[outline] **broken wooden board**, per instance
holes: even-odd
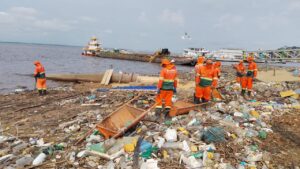
[[[264,82],[275,82],[292,81],[300,81],[300,77],[293,76],[293,73],[286,70],[275,70],[275,77],[274,74],[274,70],[271,70],[267,71],[259,71],[258,74],[257,79]]]
[[[111,79],[113,73],[113,69],[109,69],[108,71],[107,69],[102,79],[101,84],[106,85],[108,85]]]

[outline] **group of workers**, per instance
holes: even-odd
[[[214,62],[210,59],[206,59],[205,56],[199,56],[197,60],[197,64],[195,66],[195,84],[194,103],[197,104],[209,102],[211,99],[212,90],[214,90],[218,85],[218,81],[221,75],[221,62]],[[172,101],[173,95],[177,93],[177,87],[178,83],[176,66],[174,64],[174,60],[169,61],[171,60],[164,58],[161,63],[162,69],[160,73],[159,81],[157,86],[156,107],[156,114],[162,116],[168,116],[172,106]],[[247,59],[248,64],[247,68],[244,64],[244,62],[242,59],[237,65],[233,65],[236,70],[236,82],[240,84],[242,89],[240,95],[245,96],[247,90],[248,92],[248,96],[250,96],[252,92],[253,82],[257,75],[257,67],[252,54]],[[40,95],[46,95],[46,80],[45,67],[38,61],[34,61],[35,68],[34,75],[36,82],[36,88]]]
[[[211,99],[212,92],[218,85],[218,81],[221,75],[221,61],[214,62],[210,59],[206,59],[205,56],[199,56],[197,60],[197,64],[195,66],[195,86],[194,103],[197,104],[209,102]],[[156,114],[162,116],[166,117],[169,113],[172,106],[172,99],[173,95],[177,93],[177,85],[178,81],[177,76],[177,71],[175,66],[172,62],[167,59],[162,59],[161,67],[162,67],[157,88],[156,105]],[[251,53],[247,59],[248,65],[246,68],[242,59],[238,64],[233,66],[236,70],[236,82],[239,83],[242,89],[240,94],[244,97],[247,90],[250,97],[252,92],[253,81],[257,75],[257,66],[254,61],[254,57]],[[163,105],[163,100],[165,104]]]

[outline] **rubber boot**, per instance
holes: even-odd
[[[207,103],[208,101],[209,100],[203,99],[202,98],[202,103]]]
[[[158,120],[159,120],[160,116],[162,112],[162,108],[156,108],[155,111],[155,119]]]
[[[246,90],[243,89],[241,92],[241,95],[244,96],[245,96]]]
[[[42,90],[38,90],[39,96],[42,96],[43,95],[43,91]]]
[[[200,98],[194,97],[194,104],[200,104]]]
[[[170,120],[172,118],[169,116],[170,108],[166,108],[164,112],[164,120]]]
[[[47,94],[47,91],[46,90],[42,90],[42,94],[45,95]]]
[[[250,97],[251,95],[251,91],[248,91],[247,95]]]

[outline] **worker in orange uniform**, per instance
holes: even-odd
[[[218,79],[220,78],[221,74],[221,63],[222,62],[218,61],[214,63],[213,66],[216,72]],[[216,81],[216,87],[218,85],[218,81]]]
[[[39,95],[46,95],[46,89],[47,91],[46,82],[46,78],[45,69],[43,65],[38,61],[36,61],[34,62],[35,68],[34,75],[36,82],[36,87],[39,93]]]
[[[156,103],[156,115],[160,114],[162,116],[164,112],[165,116],[167,116],[172,106],[172,100],[173,94],[176,94],[177,84],[177,71],[174,64],[173,64],[167,59],[162,59],[161,67],[162,66],[163,67],[161,71],[157,88],[158,88],[157,92]],[[164,107],[163,106],[163,101],[165,102]]]
[[[196,97],[197,89],[198,91],[200,90],[200,86],[196,84],[197,73],[200,68],[201,67],[203,66],[205,59],[205,57],[200,55],[197,60],[197,64],[196,64],[194,69],[195,71],[195,88],[194,99],[194,103],[197,104],[199,99],[199,98]]]
[[[214,68],[212,60],[207,60],[205,65],[201,67],[200,68],[197,73],[196,82],[197,85],[199,85],[199,88],[197,88],[196,95],[196,104],[199,104],[201,99],[202,103],[203,103],[207,102],[211,100],[211,88],[215,88],[218,80],[217,73]]]
[[[245,80],[242,83],[242,94],[246,92],[247,89],[248,92],[248,96],[251,96],[253,85],[253,79],[257,77],[257,66],[255,62],[254,61],[254,57],[251,55],[247,58],[248,64],[249,62],[248,66]]]
[[[245,67],[243,63],[243,60],[240,60],[239,63],[240,64],[234,65],[234,67],[236,70],[236,82],[239,83],[242,89],[241,93],[244,97],[246,89],[246,78]]]
[[[239,64],[234,65],[234,67],[236,70],[236,82],[241,84],[242,80],[242,77],[245,76],[245,67],[243,63],[243,60],[241,60],[240,59]]]

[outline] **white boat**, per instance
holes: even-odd
[[[99,55],[101,50],[102,50],[101,45],[101,43],[99,43],[96,37],[92,37],[90,41],[86,47],[84,48],[83,49],[84,53],[83,51],[82,55],[89,56],[95,56]]]
[[[200,55],[202,55],[208,53],[209,53],[209,51],[204,49],[205,48],[186,48],[188,49],[184,49],[183,56],[184,57],[191,57],[196,58]]]
[[[209,57],[215,60],[219,61],[223,61],[236,62],[240,60],[244,60],[246,55],[245,56],[245,52],[241,49],[219,49],[221,50],[213,51],[211,52],[208,57]]]

